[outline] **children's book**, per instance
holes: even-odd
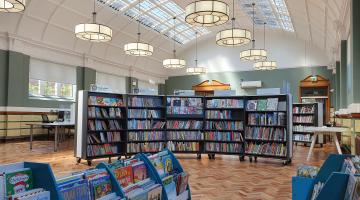
[[[129,185],[134,183],[133,178],[133,170],[132,166],[128,166],[119,168],[113,170],[113,172],[117,180],[123,188],[127,187]]]
[[[90,187],[92,195],[93,198],[94,196],[94,199],[97,199],[107,195],[111,193],[112,192],[111,183],[109,175],[101,177],[91,180],[90,183]]]
[[[12,199],[15,200],[50,200],[50,192],[48,191],[41,191],[43,192],[35,193],[34,193],[30,195],[20,197]]]
[[[161,200],[162,198],[161,199],[162,195],[162,187],[159,185],[156,186],[150,190],[149,191],[147,195],[147,200]]]
[[[174,181],[171,181],[169,184],[165,185],[164,186],[166,192],[169,200],[171,199],[172,200],[176,200],[177,195],[176,190],[176,185]]]
[[[354,195],[354,191],[357,183],[357,178],[352,174],[350,174],[348,180],[347,188],[345,194],[344,200],[352,200]]]
[[[266,110],[271,111],[277,111],[278,107],[278,98],[268,98],[267,101],[267,106]]]
[[[163,176],[165,172],[164,170],[164,166],[162,161],[160,157],[159,156],[155,156],[150,159],[150,160],[153,165],[156,169],[160,177],[162,177]]]
[[[120,197],[115,194],[117,193],[112,192],[114,193],[111,193],[96,200],[121,200],[121,198]]]
[[[9,196],[15,194],[24,192],[29,190],[33,188],[33,181],[32,172],[30,168],[21,168],[23,169],[19,169],[9,172],[8,171],[5,175],[5,179],[6,195]]]
[[[166,155],[162,157],[162,158],[164,169],[165,174],[170,174],[173,170],[173,166],[172,159],[170,155]]]
[[[5,193],[6,195],[5,188],[5,173],[1,172],[0,173],[0,200],[4,200],[5,198]]]
[[[247,101],[247,105],[246,109],[249,111],[256,111],[257,109],[257,100],[249,100]]]
[[[260,99],[262,100],[258,100],[257,103],[257,111],[266,111],[267,107],[267,100],[265,99]]]
[[[189,176],[189,174],[185,172],[183,172],[179,174],[179,176],[177,184],[177,193],[178,195],[184,192],[187,188]]]
[[[147,177],[147,170],[144,162],[139,162],[137,163],[132,166],[134,183],[136,183],[140,181],[145,180]]]

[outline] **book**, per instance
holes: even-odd
[[[170,174],[173,170],[173,164],[172,159],[170,155],[166,155],[162,157],[162,160],[164,168],[165,174]]]
[[[0,172],[0,200],[4,200],[5,198],[6,191],[5,190],[5,174],[4,172]]]
[[[249,100],[247,101],[246,110],[251,111],[256,111],[257,109],[257,100]]]
[[[177,182],[176,185],[177,195],[179,195],[184,192],[187,188],[188,184],[189,174],[185,172],[181,172],[183,173],[178,174]]]
[[[147,173],[147,169],[144,162],[143,163],[142,161],[137,163],[132,166],[133,176],[134,183],[138,183],[137,182],[145,180],[148,176]]]
[[[350,176],[349,174],[348,182],[345,194],[344,200],[351,200],[355,199],[353,198],[354,196],[356,185],[359,184],[359,180],[357,176],[356,178],[352,173]]]
[[[94,199],[97,199],[107,195],[108,193],[109,195],[112,191],[111,183],[109,174],[106,176],[101,176],[97,178],[93,179],[89,181],[90,190]]]
[[[114,193],[111,193],[96,200],[121,200],[121,198],[120,197],[115,194],[117,193],[112,192]]]
[[[165,173],[164,166],[162,161],[161,158],[161,157],[154,155],[156,156],[151,157],[150,160],[153,165],[157,171],[157,172],[160,176],[161,178]]]
[[[278,107],[278,98],[268,98],[267,101],[267,106],[266,110],[271,111],[277,111]]]
[[[19,169],[9,172],[8,171],[5,175],[5,181],[6,195],[9,196],[15,194],[24,192],[32,189],[33,187],[33,183],[32,170],[29,168],[21,168],[23,169]]]
[[[147,195],[147,200],[161,200],[162,198],[162,187],[159,185],[155,187],[150,190]]]
[[[50,192],[48,191],[42,191],[40,192],[32,193],[24,196],[14,197],[11,199],[8,200],[50,200]]]
[[[257,111],[266,111],[267,107],[267,100],[265,99],[261,99],[257,101],[257,109],[256,107]]]
[[[113,172],[117,180],[123,188],[127,187],[128,185],[133,184],[134,180],[133,179],[133,170],[132,166],[126,166],[124,167],[118,168],[113,170]]]

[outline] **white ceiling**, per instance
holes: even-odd
[[[123,51],[123,45],[128,42],[136,40],[136,22],[123,15],[121,12],[117,12],[101,4],[97,4],[98,18],[98,22],[110,26],[113,30],[113,40],[108,43],[98,44],[86,42],[75,38],[74,33],[74,28],[76,24],[91,21],[92,4],[92,0],[27,0],[27,6],[25,12],[14,14],[0,13],[0,32],[11,34],[16,38],[50,46],[54,49],[58,48],[63,52],[67,51],[81,55],[85,55],[107,61],[123,69],[129,69],[131,73],[135,74],[140,73],[160,78],[165,78],[173,73],[173,71],[162,69],[162,60],[172,56],[172,41],[161,34],[149,29],[142,28],[143,32],[142,36],[143,40],[152,44],[155,48],[154,55],[150,57],[138,58],[126,56]],[[349,12],[349,0],[286,0],[287,7],[291,16],[295,31],[295,38],[309,41],[327,54],[329,59],[329,63],[333,61],[334,53],[338,52],[339,41],[347,37],[350,21],[348,16]],[[246,13],[242,12],[239,0],[236,0],[236,13],[237,25],[249,29],[251,28],[251,20]],[[208,28],[212,32],[199,40],[214,38],[217,31],[221,30],[224,26],[211,28]],[[194,48],[194,41],[178,47],[180,52],[188,51]],[[173,0],[183,8],[194,0]],[[231,7],[232,0],[225,0]]]

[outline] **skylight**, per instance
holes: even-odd
[[[246,14],[252,17],[252,3],[256,2],[255,11],[255,15],[254,20],[256,25],[262,25],[265,21],[269,27],[278,29],[282,29],[290,32],[294,32],[294,29],[289,12],[285,3],[284,0],[239,0],[242,7]]]
[[[139,0],[96,0],[99,2],[109,7],[114,10],[119,12],[123,14],[131,19],[140,20],[140,23],[162,34],[167,37],[173,39],[179,43],[184,44],[194,39],[195,39],[195,33],[197,30],[199,36],[204,35],[211,32],[205,28],[199,27],[193,27],[187,24],[184,19],[185,17],[185,11],[179,6],[171,0],[142,0],[141,5],[141,17],[139,18],[138,4]],[[174,39],[173,24],[173,18],[175,15],[177,17],[176,24],[176,30],[175,37]]]

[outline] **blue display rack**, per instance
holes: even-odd
[[[335,199],[333,200],[343,199],[346,190],[348,178],[348,174],[340,173],[343,163],[345,158],[353,156],[351,155],[346,155],[330,154],[329,156],[320,169],[316,177],[314,178],[299,177],[297,176],[292,177],[292,200],[309,200],[312,194],[314,185],[319,182],[324,183],[324,187],[320,192],[316,200],[330,200]]]
[[[101,162],[103,163],[99,163],[96,168],[101,168],[106,169],[110,176],[112,183],[112,187],[114,188],[114,192],[116,192],[116,194],[122,198],[126,198],[125,192],[124,191],[121,186],[116,179],[115,175],[114,174],[110,168],[108,163]],[[161,179],[159,180],[157,176],[157,173],[152,170],[152,165],[147,162],[148,160],[146,156],[143,156],[143,154],[138,154],[134,156],[134,159],[139,159],[139,160],[144,162],[148,172],[148,176],[158,184],[162,185],[162,183]],[[164,191],[163,194],[164,196]]]
[[[50,192],[50,196],[52,200],[62,200],[62,199],[61,195],[57,189],[56,184],[56,180],[49,164],[42,163],[26,162],[18,162],[20,163],[9,164],[0,166],[0,172],[5,172],[16,169],[23,168],[29,168],[32,170],[33,182],[33,188],[42,188]]]
[[[150,172],[155,175],[158,182],[162,185],[163,189],[162,193],[163,198],[161,199],[166,200],[172,200],[170,199],[169,199],[165,190],[165,188],[163,184],[162,179],[158,173],[155,167],[153,166],[148,158],[148,156],[144,154],[141,154],[141,157],[143,157],[143,160],[148,168],[152,171]],[[164,152],[164,154],[169,154],[172,160],[174,170],[178,171],[179,173],[184,172],[184,171],[180,163],[173,153],[167,149],[165,149],[161,152],[158,154],[162,154],[162,152]],[[191,193],[189,183],[187,186],[188,193],[189,195],[188,200],[191,200]]]

